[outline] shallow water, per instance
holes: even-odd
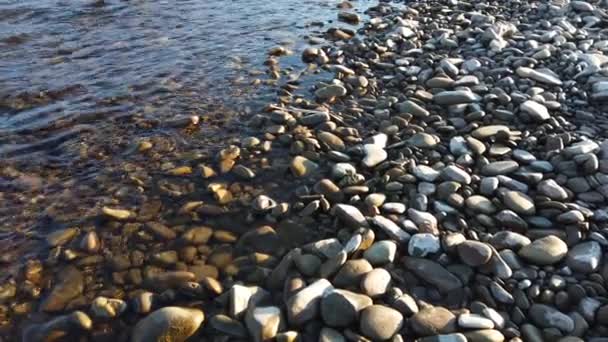
[[[94,132],[115,124],[111,119],[136,112],[168,117],[180,114],[201,113],[200,103],[234,104],[241,101],[242,91],[239,84],[247,82],[252,70],[261,68],[269,48],[283,43],[295,50],[301,47],[303,35],[312,32],[308,24],[336,18],[338,1],[331,0],[187,0],[183,1],[115,0],[100,1],[0,0],[0,154],[13,157],[44,150],[78,139],[82,132]],[[294,55],[285,59],[289,63],[296,64],[300,56]],[[290,42],[298,42],[296,46],[289,46]]]

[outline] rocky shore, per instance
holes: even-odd
[[[278,99],[248,121],[254,135],[236,141],[210,158],[188,155],[171,161],[152,158],[164,148],[161,140],[141,141],[134,152],[161,163],[162,174],[152,174],[143,164],[122,170],[131,187],[115,189],[115,198],[101,205],[91,225],[56,228],[45,237],[48,254],[31,256],[17,275],[0,285],[0,313],[7,341],[416,341],[427,342],[608,341],[608,156],[608,1],[488,1],[428,0],[400,4],[382,3],[369,9],[365,20],[341,3],[337,20],[363,24],[357,32],[335,26],[310,41],[323,44],[298,52],[310,67],[298,77],[285,77],[278,61],[288,50],[279,47],[269,52],[268,73],[277,84]],[[328,78],[309,89],[301,88],[302,80],[320,70]],[[250,228],[241,235],[225,227],[234,221],[245,221]],[[164,195],[156,199],[144,196],[151,183]],[[137,197],[138,206],[125,206],[120,198]],[[197,125],[198,120],[186,118],[183,125]],[[195,196],[202,187],[206,197]]]

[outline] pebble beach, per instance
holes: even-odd
[[[95,181],[111,183],[103,200],[68,204],[88,209],[53,224],[34,242],[36,253],[24,247],[19,267],[10,267],[0,286],[0,341],[164,341],[339,342],[343,341],[494,342],[608,342],[608,15],[608,0],[495,1],[428,0],[400,2],[375,2],[362,12],[346,0],[333,8],[335,20],[317,25],[303,47],[277,46],[266,52],[263,79],[251,74],[250,85],[272,87],[276,98],[219,128],[247,127],[223,139],[198,141],[214,146],[213,154],[175,143],[165,136],[144,137],[127,149],[126,161]],[[191,114],[162,122],[188,139],[208,121]],[[300,70],[283,70],[280,61],[294,55],[306,66]]]

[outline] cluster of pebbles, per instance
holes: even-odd
[[[258,134],[220,151],[212,164],[164,165],[164,175],[176,179],[203,178],[210,201],[187,196],[193,183],[168,181],[157,185],[168,199],[145,201],[135,208],[126,208],[118,201],[102,206],[96,226],[63,228],[47,235],[48,256],[29,260],[18,275],[0,286],[0,317],[7,321],[27,317],[8,340],[177,341],[191,340],[232,341],[503,341],[608,341],[608,264],[604,263],[608,246],[608,61],[608,3],[604,1],[428,1],[412,1],[400,8],[385,2],[368,10],[369,18],[358,32],[334,27],[323,34],[331,43],[319,48],[306,48],[301,59],[333,74],[333,78],[316,85],[312,96],[298,95],[298,80],[289,80],[280,87],[279,101],[250,119]],[[241,235],[208,223],[208,218],[238,218],[251,222],[251,230]],[[268,174],[285,179],[282,188],[267,192],[247,184]],[[178,204],[169,221],[158,216],[166,201]],[[359,15],[342,11],[337,18],[350,23],[361,21]],[[143,141],[138,148],[142,154],[154,150],[155,144]],[[136,169],[128,180],[143,185]]]

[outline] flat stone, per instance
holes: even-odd
[[[565,257],[568,251],[568,248],[565,242],[554,235],[548,235],[548,236],[538,239],[520,249],[518,255],[536,265],[551,265],[557,263]]]
[[[474,138],[481,139],[486,139],[494,136],[502,132],[505,133],[510,133],[510,129],[508,126],[500,125],[489,125],[487,126],[483,126],[478,128],[474,130],[471,134]]]
[[[371,305],[363,310],[361,314],[360,325],[360,330],[362,334],[374,341],[378,341],[387,340],[394,336],[401,328],[403,325],[403,317],[401,313],[394,309],[381,305]]]
[[[470,103],[474,102],[478,102],[482,99],[480,96],[470,91],[466,90],[455,90],[453,91],[445,91],[438,93],[433,96],[433,101],[438,104],[443,105],[452,105]]]
[[[558,78],[546,72],[538,71],[530,68],[524,67],[520,67],[515,71],[520,77],[529,78],[539,82],[551,85],[557,86],[562,85],[562,81]]]
[[[371,221],[373,225],[379,228],[390,237],[400,242],[407,242],[410,238],[410,234],[405,231],[399,227],[396,223],[389,219],[379,215],[373,217]]]
[[[433,261],[425,259],[410,257],[405,257],[402,259],[405,267],[416,275],[437,288],[440,292],[445,293],[458,289],[462,287],[462,283],[459,278],[437,263]]]
[[[480,315],[474,314],[462,314],[458,316],[458,324],[461,328],[470,329],[493,329],[494,325],[493,321]]]
[[[407,101],[400,103],[396,104],[395,106],[399,113],[407,114],[411,114],[413,116],[417,118],[424,118],[430,116],[430,112],[415,102],[407,100]]]
[[[568,333],[574,330],[574,321],[567,315],[561,312],[554,307],[542,304],[533,304],[528,311],[529,316],[536,325],[541,328],[556,328],[566,333]]]
[[[325,100],[330,99],[336,97],[341,97],[347,94],[347,91],[345,87],[340,85],[334,84],[330,84],[332,85],[325,86],[316,90],[315,92],[315,96],[321,100]]]
[[[508,191],[504,193],[502,200],[506,207],[521,215],[534,215],[536,212],[534,201],[528,196],[518,191]]]
[[[469,331],[464,333],[465,337],[466,337],[468,342],[501,342],[505,341],[505,337],[499,330],[491,329],[483,329],[481,330]]]
[[[510,160],[500,161],[490,163],[482,167],[481,171],[482,175],[486,176],[490,176],[505,175],[511,173],[515,171],[519,168],[519,164],[517,162]]]
[[[456,326],[457,320],[455,315],[448,310],[442,307],[437,306],[435,307],[427,307],[421,310],[413,316],[411,317],[409,321],[412,328],[418,335],[427,336],[452,333],[456,331]]]
[[[191,336],[197,331],[204,319],[204,315],[202,311],[197,309],[168,306],[153,312],[138,322],[135,326],[132,334],[131,341],[136,342],[159,341],[184,341]]]

